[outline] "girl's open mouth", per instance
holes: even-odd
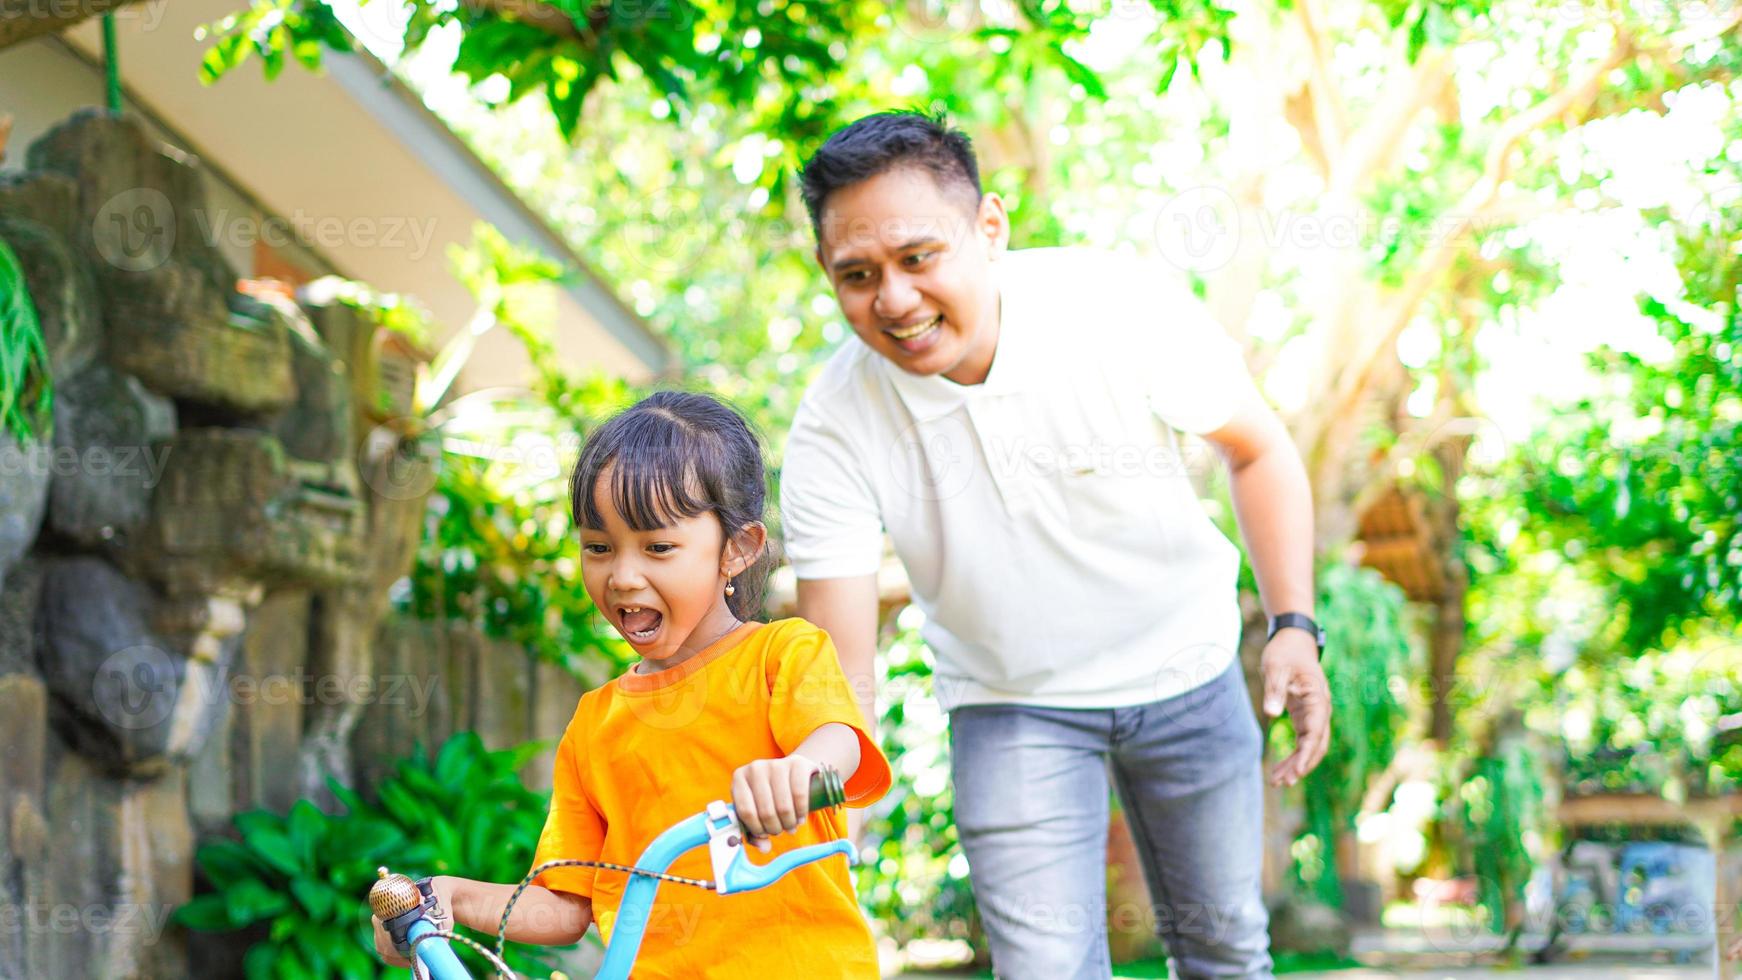
[[[651,641],[659,632],[664,616],[658,611],[642,607],[622,607],[618,609],[620,627],[626,638],[635,644],[645,644]]]

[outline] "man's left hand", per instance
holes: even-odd
[[[1286,707],[1296,734],[1295,751],[1273,769],[1270,778],[1271,786],[1292,786],[1315,768],[1325,755],[1329,743],[1332,708],[1328,682],[1319,661],[1317,646],[1312,636],[1300,629],[1286,628],[1277,632],[1264,649],[1261,661],[1261,674],[1264,688],[1263,711],[1268,719],[1275,719]]]

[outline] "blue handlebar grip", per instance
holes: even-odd
[[[783,854],[764,865],[759,866],[751,862],[742,850],[735,855],[724,877],[725,895],[759,889],[769,885],[794,868],[837,854],[845,855],[851,865],[855,856],[852,843],[846,839],[831,842],[803,847]]]
[[[470,975],[464,968],[447,939],[438,937],[416,945],[414,952],[428,973],[431,980],[471,980]],[[408,941],[414,942],[421,936],[437,930],[427,919],[420,918],[411,924],[407,931]]]

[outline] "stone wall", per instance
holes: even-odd
[[[93,110],[76,115],[28,148],[25,173],[0,176],[0,235],[18,255],[43,326],[55,389],[53,436],[31,447],[0,435],[0,978],[160,978],[241,976],[239,944],[186,933],[166,920],[200,886],[192,856],[201,838],[232,833],[231,815],[257,806],[283,810],[300,797],[328,806],[327,775],[353,784],[420,739],[432,745],[459,728],[479,728],[491,745],[559,735],[580,689],[513,649],[450,627],[387,621],[387,589],[408,570],[422,525],[433,455],[407,417],[417,352],[349,307],[238,292],[235,274],[206,239],[199,162],[149,141],[137,123]]]

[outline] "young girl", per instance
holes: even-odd
[[[824,764],[841,773],[850,805],[869,806],[889,787],[889,765],[868,735],[827,633],[800,619],[753,623],[768,565],[761,449],[742,417],[709,396],[661,391],[596,429],[583,448],[571,481],[572,514],[582,540],[584,585],[595,606],[642,658],[632,670],[582,697],[557,750],[549,815],[532,863],[571,857],[632,866],[654,836],[728,794],[753,845],[778,853],[846,835],[843,812],[807,813],[809,776]],[[765,889],[727,896],[680,884],[661,884],[634,970],[638,978],[877,978],[876,951],[842,861],[828,860],[799,867]],[[507,937],[516,942],[557,945],[577,942],[595,920],[608,941],[628,875],[608,870],[564,866],[543,872],[513,906]],[[514,886],[441,876],[433,882],[440,906],[462,925],[493,935]],[[668,868],[671,874],[708,880],[712,874],[705,848],[691,851]],[[376,920],[377,949],[390,964],[406,965]]]

